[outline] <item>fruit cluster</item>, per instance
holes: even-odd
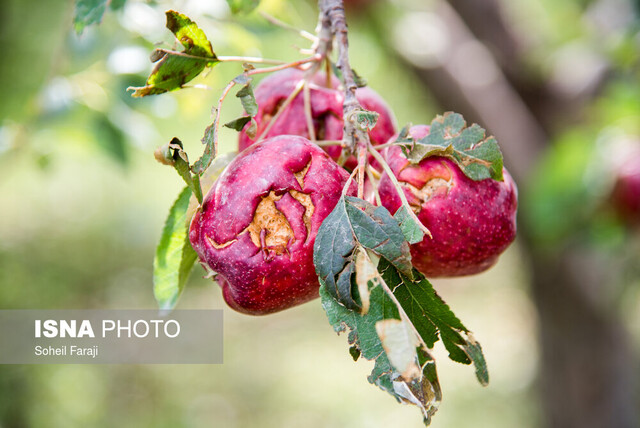
[[[349,179],[349,173],[356,165],[355,158],[348,158],[341,167],[337,162],[343,149],[337,144],[322,148],[308,140],[341,141],[343,132],[343,94],[335,77],[318,73],[309,79],[309,105],[305,106],[304,92],[293,94],[305,77],[304,70],[289,69],[274,74],[257,85],[255,95],[259,108],[255,120],[256,130],[254,139],[242,130],[239,140],[240,153],[219,177],[191,222],[189,238],[203,265],[215,272],[226,302],[234,309],[249,314],[267,314],[301,304],[318,296],[319,283],[313,263],[314,241],[320,225],[337,204]],[[411,207],[432,234],[410,247],[414,267],[429,277],[470,275],[489,269],[514,238],[516,230],[517,189],[509,174],[504,170],[504,181],[489,179],[475,181],[465,176],[456,163],[444,157],[427,157],[417,164],[411,164],[398,145],[389,145],[382,153]],[[370,142],[377,146],[397,139],[394,115],[377,93],[367,88],[359,88],[356,95],[363,108],[380,114],[377,123],[369,133]],[[365,183],[367,189],[378,188],[381,204],[393,214],[401,205],[400,191],[387,174],[379,172],[379,182]],[[429,133],[429,127],[423,125],[410,128],[409,136],[419,139]],[[310,108],[314,130],[310,132],[305,110]],[[345,194],[356,195],[356,185],[352,183]]]

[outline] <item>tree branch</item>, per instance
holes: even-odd
[[[344,5],[342,0],[319,0],[321,18],[320,43],[324,42],[322,37],[330,34],[331,39],[335,39],[338,52],[337,67],[341,71],[345,97],[343,105],[344,128],[343,145],[349,154],[353,154],[357,151],[366,151],[369,139],[368,134],[356,126],[354,113],[362,108],[356,97],[356,91],[357,87],[354,74],[350,66],[349,57],[348,29],[345,18]],[[330,53],[331,44],[325,40],[326,54]],[[361,159],[358,166],[364,171],[365,165],[360,165]],[[364,164],[368,158],[364,155]]]

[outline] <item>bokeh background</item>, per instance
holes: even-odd
[[[520,190],[519,236],[493,269],[475,277],[432,281],[439,292],[483,345],[492,378],[488,388],[477,384],[472,368],[451,362],[439,346],[435,347],[444,400],[432,423],[433,427],[640,427],[638,394],[640,337],[640,236],[637,228],[615,214],[609,196],[618,167],[640,143],[640,4],[629,0],[348,0],[352,66],[390,103],[400,125],[427,123],[438,113],[453,109],[496,135]],[[239,64],[222,64],[192,83],[198,87],[144,99],[131,99],[125,88],[142,85],[151,68],[148,56],[157,43],[173,44],[171,33],[164,28],[164,11],[171,8],[187,14],[204,29],[218,55],[247,55],[295,61],[308,43],[294,33],[274,26],[258,15],[232,16],[224,0],[137,1],[112,0],[101,25],[86,28],[80,36],[73,31],[73,0],[2,0],[0,12],[0,308],[156,308],[152,290],[152,259],[167,210],[183,185],[174,171],[153,161],[153,150],[177,135],[190,153],[196,153],[221,89],[242,70]],[[345,336],[336,336],[317,301],[267,317],[242,316],[225,307],[219,289],[197,268],[179,304],[180,308],[223,308],[225,320],[224,365],[56,365],[0,367],[0,427],[422,427],[418,409],[401,405],[365,380],[372,363],[350,360]],[[260,9],[299,28],[314,31],[318,12],[312,1],[263,0]],[[220,140],[224,153],[237,149],[237,134],[225,128]],[[222,121],[236,118],[242,109],[235,97],[228,97]]]

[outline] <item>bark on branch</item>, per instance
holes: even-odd
[[[343,117],[344,121],[343,146],[347,156],[358,153],[358,165],[359,169],[358,180],[358,196],[363,197],[364,176],[367,160],[366,154],[369,143],[369,138],[367,133],[356,125],[355,113],[362,108],[356,97],[357,83],[349,59],[348,29],[346,21],[343,0],[320,0],[319,3],[321,16],[320,43],[326,43],[319,46],[327,50],[323,53],[328,55],[331,48],[331,42],[327,41],[326,35],[331,34],[331,39],[335,40],[338,53],[337,66],[341,73],[344,87]]]

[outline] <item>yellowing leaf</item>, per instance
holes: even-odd
[[[369,308],[369,282],[372,281],[379,277],[377,267],[380,257],[369,250],[365,250],[363,247],[359,247],[356,256],[356,282],[357,284],[362,306],[361,311],[363,313],[367,313]]]
[[[202,30],[188,17],[172,10],[166,12],[167,21],[166,25],[168,29],[172,31],[184,48],[183,52],[177,52],[158,48],[152,55],[152,60],[157,63],[143,87],[133,87],[127,88],[134,90],[132,97],[140,97],[162,93],[182,88],[187,83],[197,76],[206,68],[212,67],[219,62],[212,48],[211,44]]]
[[[416,348],[419,344],[419,340],[406,322],[395,319],[388,319],[376,322],[376,331],[384,348],[390,363],[400,374],[406,382],[410,382],[421,379],[422,371],[418,364]]]

